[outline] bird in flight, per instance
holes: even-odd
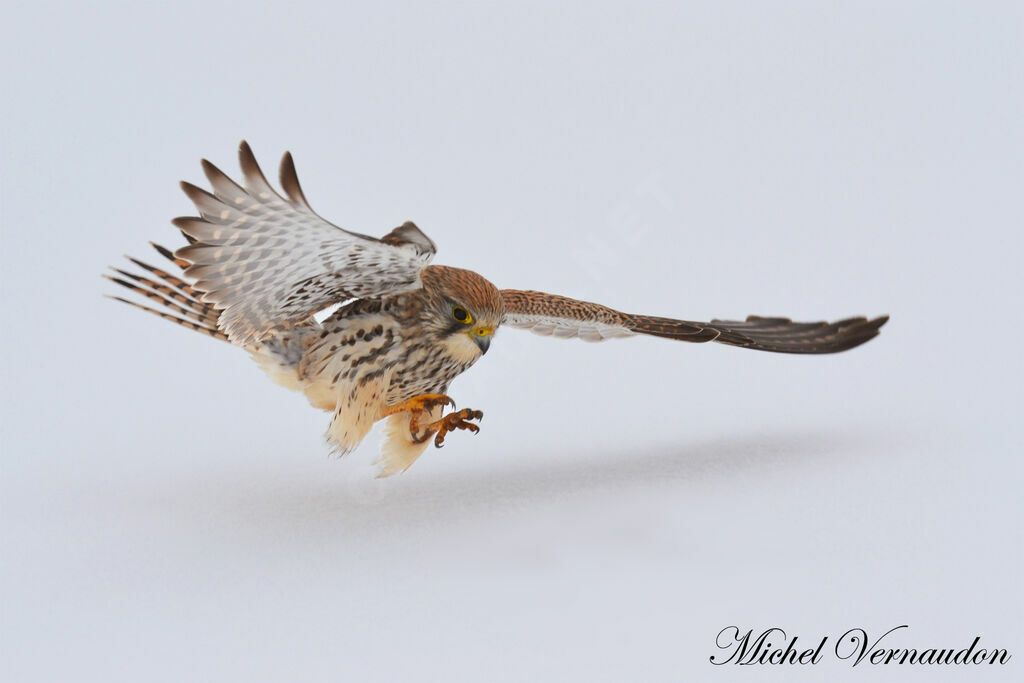
[[[450,431],[477,431],[482,412],[471,409],[457,410],[447,391],[452,381],[485,354],[500,326],[527,329],[542,335],[593,342],[642,334],[698,344],[711,341],[755,350],[800,354],[827,354],[851,349],[875,337],[889,316],[801,324],[785,318],[752,316],[743,321],[695,322],[620,312],[604,306],[537,291],[500,289],[473,271],[430,264],[437,250],[433,241],[409,221],[379,239],[340,228],[315,214],[302,192],[290,152],[284,155],[279,168],[283,197],[269,184],[244,140],[238,149],[243,181],[239,185],[208,161],[201,162],[212,193],[185,181],[180,185],[200,215],[172,220],[189,243],[173,252],[154,243],[156,250],[184,272],[178,275],[129,257],[144,274],[114,268],[108,279],[162,306],[162,310],[119,297],[113,298],[246,350],[273,381],[304,394],[313,406],[333,413],[325,437],[339,455],[355,449],[378,420],[386,419],[379,463],[381,477],[406,470],[432,442],[440,448]],[[316,314],[341,303],[340,307],[321,321]]]

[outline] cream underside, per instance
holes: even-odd
[[[381,444],[380,455],[376,461],[379,468],[378,478],[387,477],[397,473],[403,472],[411,466],[432,442],[431,438],[418,444],[413,441],[409,428],[411,417],[411,413],[405,412],[388,417],[383,431],[384,439]],[[438,407],[429,412],[429,417],[420,418],[421,424],[440,419],[444,407]]]
[[[390,371],[355,388],[344,392],[337,398],[335,410],[326,434],[327,440],[341,456],[353,451],[365,437],[374,423],[382,418],[386,403],[387,389],[390,383]]]
[[[354,450],[384,413],[387,382],[382,380],[368,384],[355,394],[352,400],[340,405],[339,399],[350,395],[337,385],[332,387],[328,381],[304,383],[297,379],[294,369],[283,368],[264,358],[254,356],[269,377],[282,386],[303,392],[314,407],[334,412],[325,437],[341,456]],[[432,442],[429,438],[422,443],[414,443],[409,430],[411,414],[405,411],[388,417],[384,428],[379,457],[376,461],[379,477],[387,477],[407,470]],[[421,425],[441,418],[444,408],[438,407],[420,419]]]
[[[300,379],[295,368],[282,366],[272,357],[256,352],[253,357],[266,374],[277,384],[303,393],[314,407],[334,412],[325,437],[339,455],[347,454],[356,448],[370,431],[374,423],[383,418],[385,412],[387,392],[391,379],[390,372],[352,391],[352,386],[344,383],[332,384],[328,379],[336,370],[331,363],[314,381]],[[385,425],[380,457],[376,461],[380,468],[378,476],[385,477],[404,471],[424,452],[431,442],[415,443],[409,431],[411,413],[405,412],[390,416]],[[446,341],[446,353],[457,362],[471,363],[479,358],[480,350],[469,334],[455,336]],[[422,425],[441,417],[444,408],[439,407],[419,419]]]

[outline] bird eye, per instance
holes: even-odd
[[[455,320],[465,324],[472,324],[472,316],[463,307],[457,306],[452,309],[452,315]]]

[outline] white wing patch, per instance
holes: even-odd
[[[502,321],[502,325],[523,329],[527,329],[539,335],[565,339],[577,338],[589,342],[600,342],[608,339],[635,336],[636,333],[624,327],[596,321],[588,321],[531,314],[513,313],[506,313]]]

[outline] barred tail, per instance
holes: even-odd
[[[112,267],[110,269],[122,277],[103,274],[107,279],[159,304],[177,315],[160,310],[117,296],[110,297],[188,328],[228,342],[228,336],[217,328],[219,313],[213,306],[201,301],[202,293],[185,280],[132,257],[125,257],[160,281]],[[158,252],[182,269],[192,264],[187,261],[176,257],[167,249],[154,243],[150,243]]]

